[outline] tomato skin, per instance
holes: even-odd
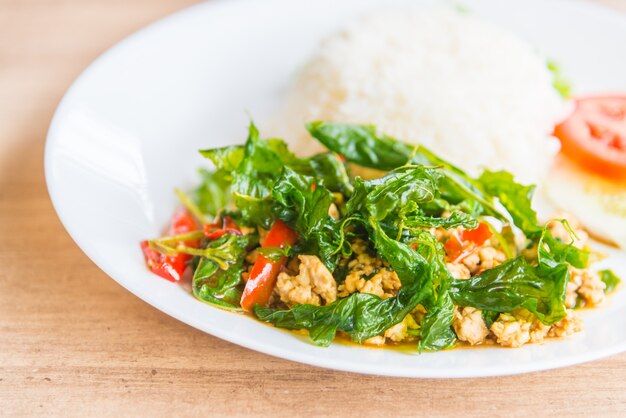
[[[246,311],[251,311],[255,304],[266,305],[269,301],[272,292],[275,285],[278,274],[287,261],[287,257],[283,257],[277,261],[273,261],[263,255],[259,255],[256,260],[246,284],[240,303],[242,308]],[[290,228],[280,220],[276,220],[262,244],[262,247],[278,247],[283,248],[287,245],[293,245],[297,239],[297,234]]]
[[[580,98],[575,101],[575,109],[568,119],[555,127],[554,135],[561,140],[563,154],[583,167],[598,174],[611,178],[621,180],[626,179],[626,95],[614,95],[610,96],[593,96]]]

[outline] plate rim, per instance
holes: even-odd
[[[408,368],[404,369],[389,369],[382,373],[375,365],[359,363],[357,367],[329,357],[317,357],[312,353],[298,352],[270,343],[258,342],[234,333],[222,332],[201,321],[184,315],[175,308],[162,304],[150,297],[150,293],[140,293],[130,287],[129,282],[118,279],[111,269],[99,260],[88,247],[86,241],[79,238],[67,215],[59,197],[61,193],[51,173],[54,159],[52,155],[59,133],[59,126],[74,91],[78,90],[91,72],[110,56],[134,41],[147,36],[152,32],[168,25],[174,24],[199,9],[211,9],[235,3],[251,3],[258,0],[215,0],[191,5],[158,19],[122,38],[95,58],[72,82],[60,100],[55,110],[45,139],[44,154],[44,174],[47,191],[54,210],[67,233],[84,254],[101,270],[118,284],[139,299],[176,320],[208,334],[237,345],[274,357],[321,368],[368,375],[408,378],[475,378],[513,375],[555,369],[588,362],[626,352],[626,340],[604,349],[596,350],[588,354],[572,355],[556,360],[537,361],[519,366],[510,365],[505,369],[479,368],[467,368],[457,369],[449,366],[433,369]],[[616,14],[614,10],[605,5],[592,3],[584,0],[576,0],[577,3]],[[559,3],[566,3],[562,0],[550,0]],[[427,353],[422,355],[436,355],[436,353]],[[368,350],[377,348],[362,347]]]

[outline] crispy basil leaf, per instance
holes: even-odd
[[[420,340],[418,345],[419,351],[436,351],[453,346],[456,340],[456,335],[452,329],[454,306],[449,291],[452,278],[446,267],[444,257],[444,251],[441,244],[429,232],[423,231],[412,244],[416,244],[423,254],[429,253],[426,257],[429,261],[431,269],[433,291],[422,303],[428,311],[421,325]]]
[[[456,228],[462,226],[467,229],[475,229],[478,225],[478,221],[472,216],[466,213],[458,211],[455,211],[447,218],[419,215],[408,216],[404,221],[405,228],[438,228],[440,227],[446,229]]]
[[[542,227],[538,224],[536,211],[531,207],[531,202],[535,188],[534,186],[524,186],[516,183],[511,173],[504,171],[493,172],[491,171],[484,171],[479,179],[483,188],[490,194],[497,197],[502,205],[508,210],[514,222],[529,238],[541,233]]]
[[[344,156],[349,161],[366,167],[384,170],[391,170],[409,164],[436,167],[443,177],[439,185],[442,196],[451,203],[455,204],[468,200],[473,200],[479,203],[481,208],[488,214],[495,216],[504,221],[509,221],[510,215],[501,208],[496,207],[491,196],[484,191],[480,182],[467,175],[463,170],[440,158],[424,147],[420,146],[416,147],[406,144],[386,135],[377,132],[376,127],[369,125],[345,124],[317,121],[307,125],[309,133],[332,151]]]
[[[553,271],[545,270],[540,267],[536,268],[528,264],[521,256],[507,261],[470,279],[452,281],[451,294],[453,302],[460,306],[471,306],[481,309],[502,312],[510,312],[519,307],[523,307],[533,313],[545,324],[552,324],[562,319],[565,315],[565,309],[563,301],[565,296],[565,286],[569,277],[567,265],[563,264],[556,265]]]
[[[223,170],[227,172],[234,171],[242,161],[244,157],[244,147],[240,145],[232,145],[223,147],[203,150],[199,150],[200,154],[212,161],[218,170]]]
[[[200,173],[203,182],[192,192],[192,198],[194,202],[203,213],[214,216],[221,210],[228,206],[231,200],[230,189],[230,174],[222,170],[212,172],[201,168]]]
[[[482,316],[487,328],[491,328],[491,326],[497,319],[500,314],[499,312],[494,311],[482,310]]]
[[[409,162],[412,154],[412,148],[405,144],[378,132],[374,125],[354,125],[317,121],[309,123],[306,127],[310,134],[329,149],[343,155],[347,160],[363,166],[383,170],[392,170]]]
[[[437,298],[435,303],[431,304],[421,326],[420,340],[418,345],[419,351],[436,351],[447,348],[452,347],[456,341],[456,335],[452,328],[454,312],[454,306],[447,286],[441,289],[441,293]]]
[[[215,263],[203,257],[199,263],[193,278],[192,287],[194,296],[202,301],[225,308],[240,310],[239,303],[241,298],[242,290],[238,287],[241,283],[241,275],[243,272],[243,259],[234,264],[227,270],[221,270]]]
[[[552,72],[554,78],[553,82],[553,86],[556,91],[560,94],[562,98],[567,99],[571,97],[573,88],[571,84],[565,77],[559,65],[554,61],[550,60],[547,62],[547,66],[550,72]]]
[[[242,236],[226,235],[209,243],[206,248],[221,248],[229,254],[229,259],[234,261],[229,263],[226,270],[219,268],[217,263],[209,258],[201,257],[195,269],[192,281],[192,289],[195,297],[207,303],[230,309],[240,309],[241,289],[244,258],[248,247],[256,243],[257,237],[252,235]],[[226,243],[229,248],[223,248]]]
[[[615,290],[619,285],[621,281],[619,277],[611,270],[603,270],[598,272],[602,281],[604,282],[606,286],[604,290],[605,294],[609,294],[615,291]]]
[[[273,222],[272,203],[272,189],[285,164],[285,161],[296,162],[297,160],[287,149],[286,145],[282,141],[274,139],[270,140],[261,140],[257,129],[252,122],[249,128],[249,135],[245,145],[244,158],[233,172],[232,192],[234,201],[241,214],[239,220],[247,225],[260,225],[266,228],[270,228]]]
[[[543,244],[539,250],[539,256],[543,258],[545,263],[546,256],[557,263],[567,263],[576,268],[583,269],[588,267],[590,255],[589,251],[575,247],[572,243],[563,243],[561,240],[554,238],[548,228],[544,228],[540,240]]]
[[[379,179],[368,182],[369,190],[364,202],[367,211],[375,220],[380,221],[392,214],[401,215],[415,211],[421,202],[430,202],[438,196],[436,172],[418,167],[419,168],[401,169],[393,172]]]
[[[318,256],[331,272],[335,269],[339,255],[336,249],[340,242],[339,227],[334,219],[329,216],[329,208],[334,199],[332,193],[322,185],[318,185],[315,178],[299,174],[285,166],[281,175],[277,180],[272,191],[275,215],[293,228],[298,234],[300,251]]]
[[[330,152],[315,155],[309,159],[309,163],[311,174],[324,186],[331,191],[340,193],[348,197],[352,194],[353,188],[348,170],[346,166],[340,159],[337,154]],[[300,171],[302,175],[307,173]]]
[[[361,342],[380,333],[403,320],[431,291],[432,274],[428,260],[405,244],[396,241],[388,237],[377,224],[371,224],[376,248],[398,274],[403,286],[394,298],[382,299],[374,295],[357,293],[338,300],[326,306],[298,305],[289,310],[274,310],[256,305],[254,309],[256,316],[262,320],[286,329],[307,329],[312,340],[318,345],[329,346],[338,330],[345,332],[355,341]]]
[[[555,324],[566,315],[564,303],[566,287],[569,280],[569,263],[578,266],[586,265],[587,260],[582,251],[570,244],[566,245],[551,236],[549,229],[545,227],[541,235],[538,245],[538,266],[531,266],[521,257],[509,260],[500,265],[468,280],[453,280],[451,292],[454,303],[461,306],[470,306],[495,312],[509,312],[522,306],[536,315],[540,321],[547,325]]]

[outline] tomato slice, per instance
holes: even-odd
[[[569,118],[555,128],[554,135],[561,140],[563,154],[589,170],[610,178],[619,179],[626,179],[626,95],[611,95],[580,98],[575,101],[575,109]]]

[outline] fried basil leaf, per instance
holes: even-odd
[[[339,256],[336,250],[340,240],[339,227],[334,219],[329,214],[329,208],[334,199],[332,194],[325,186],[316,184],[315,178],[299,174],[285,166],[281,175],[277,180],[272,191],[275,215],[293,228],[298,234],[300,252],[317,255],[331,272],[335,269]]]
[[[230,172],[236,169],[242,161],[244,157],[244,147],[240,145],[232,145],[223,147],[204,150],[199,150],[200,154],[212,161],[216,167],[217,170],[223,170],[227,172]]]
[[[310,134],[329,149],[338,153],[346,158],[347,160],[362,166],[384,170],[391,170],[406,164],[411,159],[412,149],[407,145],[377,131],[376,127],[372,125],[355,125],[316,121],[305,125]]]
[[[589,266],[590,252],[586,250],[577,248],[571,243],[565,243],[558,239],[553,237],[549,229],[544,227],[540,241],[543,245],[539,249],[539,256],[544,258],[549,257],[557,263],[566,263],[576,268],[583,269]],[[551,221],[555,223],[560,221]]]
[[[604,292],[607,294],[614,292],[619,285],[621,281],[619,277],[611,270],[603,270],[598,272],[602,281],[604,282],[606,286]]]
[[[453,205],[468,200],[476,201],[486,214],[493,215],[504,221],[509,221],[510,215],[502,208],[498,208],[493,201],[493,197],[484,191],[480,182],[467,175],[463,170],[440,158],[423,146],[412,146],[380,133],[371,125],[345,124],[319,121],[307,124],[308,131],[324,145],[331,150],[343,156],[350,162],[366,167],[384,170],[392,170],[407,164],[418,165],[437,168],[443,177],[439,183],[440,194]]]
[[[259,225],[269,230],[273,222],[272,203],[272,190],[275,182],[287,162],[297,163],[299,162],[287,149],[286,145],[281,141],[276,139],[266,140],[261,140],[257,129],[252,122],[249,128],[249,135],[244,148],[244,157],[233,173],[232,189],[234,202],[240,212],[239,220],[246,225],[254,226]]]
[[[289,310],[274,310],[256,305],[254,309],[255,315],[260,319],[282,328],[293,329],[307,329],[313,342],[322,346],[329,346],[338,330],[345,332],[355,341],[360,342],[380,334],[390,327],[402,321],[431,291],[432,274],[428,260],[405,244],[401,243],[390,238],[376,224],[372,224],[376,249],[397,273],[403,285],[396,297],[384,299],[374,295],[362,293],[354,293],[325,306],[297,305]]]
[[[545,324],[552,324],[562,319],[565,315],[564,301],[566,280],[568,276],[567,266],[562,264],[556,266],[554,271],[550,272],[529,265],[521,256],[507,261],[470,279],[452,281],[451,294],[453,302],[460,306],[469,306],[481,309],[502,312],[510,312],[518,308],[523,307],[533,313]]]
[[[568,99],[572,96],[572,92],[573,88],[571,84],[565,77],[559,65],[555,61],[549,60],[547,63],[547,67],[549,71],[553,74],[553,86],[555,90],[559,93],[562,98]]]
[[[480,177],[479,180],[485,190],[490,194],[498,198],[500,202],[507,210],[510,214],[515,224],[529,237],[537,236],[542,230],[538,223],[536,211],[531,207],[531,202],[535,188],[534,186],[524,186],[516,183],[511,173],[504,171],[493,172],[491,171],[484,171]]]
[[[408,216],[404,221],[405,228],[438,228],[451,229],[461,226],[467,229],[474,229],[478,227],[478,221],[472,216],[466,213],[458,211],[455,211],[447,218],[419,215]]]
[[[208,244],[207,248],[220,249],[228,254],[229,263],[227,269],[221,269],[216,262],[209,258],[200,257],[192,279],[192,290],[195,297],[207,303],[230,309],[240,309],[241,289],[244,258],[248,248],[256,243],[257,237],[253,235],[240,236],[224,235],[224,236]],[[229,246],[224,248],[225,244]]]
[[[452,278],[445,264],[443,245],[438,242],[434,236],[424,230],[413,243],[424,253],[429,252],[427,258],[430,264],[432,279],[432,292],[422,303],[427,312],[421,325],[420,340],[418,345],[419,351],[436,351],[453,346],[456,340],[456,335],[452,328],[454,312],[454,304],[451,299],[450,288]]]
[[[365,208],[371,217],[379,221],[386,219],[389,215],[395,215],[401,217],[408,213],[415,212],[418,208],[420,203],[432,201],[438,196],[438,192],[436,172],[418,167],[419,168],[399,169],[379,179],[368,182],[369,190],[364,202]]]
[[[215,216],[221,210],[228,206],[231,200],[230,189],[230,174],[222,170],[212,172],[201,168],[200,173],[203,182],[192,192],[192,198],[194,202],[203,213],[208,215]]]
[[[344,196],[348,197],[352,194],[353,188],[348,170],[345,164],[340,159],[337,154],[330,152],[315,155],[309,159],[309,163],[311,174],[323,185],[332,192],[342,193]],[[301,174],[308,174],[302,171]]]

